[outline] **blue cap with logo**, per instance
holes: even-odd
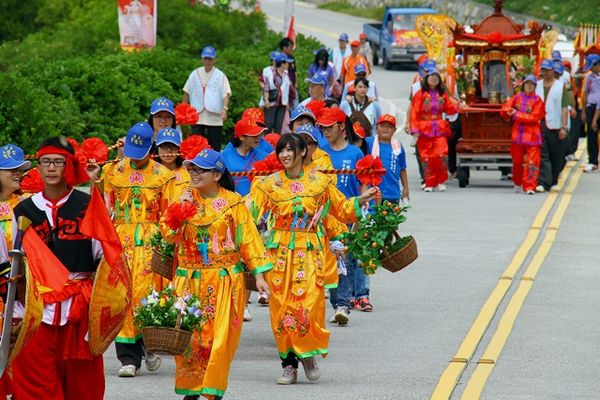
[[[165,143],[171,143],[179,147],[181,145],[182,137],[181,132],[173,128],[169,127],[160,130],[157,134],[156,143],[157,147]]]
[[[13,144],[8,144],[0,147],[0,170],[9,170],[18,168],[29,169],[31,166],[31,162],[24,159],[24,152],[20,147]]]
[[[418,72],[421,77],[425,76],[428,70],[435,69],[437,66],[436,61],[432,59],[427,59],[427,60],[420,64],[418,68]]]
[[[316,73],[310,78],[306,78],[304,82],[317,85],[321,85],[325,87],[326,87],[328,83],[326,77],[318,73]]]
[[[551,56],[553,61],[562,61],[562,56],[560,52],[561,51],[554,50],[556,51],[552,51]]]
[[[530,74],[526,76],[523,81],[524,83],[527,82],[532,82],[533,84],[537,84],[537,80],[535,76],[532,74]]]
[[[366,67],[364,64],[360,63],[361,64],[357,64],[354,68],[354,73],[357,74],[362,73],[366,73],[367,71]]]
[[[541,69],[554,70],[554,62],[550,59],[544,59],[541,63],[540,67]]]
[[[136,160],[144,159],[149,153],[153,143],[153,129],[147,122],[139,122],[132,126],[127,133],[124,148],[124,156]]]
[[[295,109],[292,110],[290,118],[291,121],[295,121],[297,119],[301,116],[305,116],[309,117],[315,121],[316,121],[316,118],[312,111],[306,107],[302,105],[298,105]]]
[[[320,133],[319,129],[309,124],[305,124],[296,129],[295,133],[298,134],[307,134],[313,141],[318,143],[318,139],[320,135]]]
[[[349,38],[347,34],[346,33],[342,33],[339,38],[340,42],[341,41],[349,42]]]
[[[276,60],[279,54],[280,54],[282,53],[276,50],[270,53],[270,59],[272,60]]]
[[[553,66],[554,71],[559,74],[561,75],[563,74],[565,69],[563,64],[562,61],[556,60],[555,59]]]
[[[201,53],[201,57],[204,58],[210,58],[214,59],[217,57],[217,53],[215,48],[211,46],[206,46],[202,48]]]
[[[278,52],[273,59],[276,63],[285,62],[291,63],[293,60],[285,55],[284,53]]]
[[[591,54],[586,57],[586,63],[584,69],[585,72],[589,71],[593,66],[598,64],[599,62],[600,64],[600,55],[595,54]]]
[[[159,97],[152,102],[150,109],[150,115],[154,115],[161,111],[166,111],[172,114],[173,115],[175,115],[174,105],[172,101],[164,97]]]
[[[204,149],[192,159],[183,161],[183,165],[187,167],[194,165],[199,168],[207,170],[216,170],[223,173],[226,169],[225,162],[222,155],[218,152],[211,149]]]

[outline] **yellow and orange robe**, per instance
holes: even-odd
[[[103,172],[105,202],[110,212],[113,216],[113,222],[122,244],[124,252],[131,272],[132,284],[132,307],[138,306],[142,298],[147,296],[150,287],[161,288],[163,278],[151,271],[151,260],[153,252],[149,240],[158,229],[158,224],[161,216],[171,200],[179,198],[174,183],[173,173],[165,167],[151,159],[146,167],[142,169],[136,169],[127,158]],[[124,327],[114,341],[122,343],[132,343],[141,338],[141,333],[134,327],[132,319],[132,310],[126,317]]]
[[[311,164],[307,167],[312,168],[319,170],[329,170],[334,169],[329,154],[320,148],[316,148],[313,154]]]
[[[240,339],[246,297],[242,261],[253,274],[266,272],[272,268],[272,263],[243,199],[239,194],[221,188],[217,196],[205,199],[196,190],[192,191],[193,203],[198,207],[195,216],[190,219],[175,233],[162,220],[160,225],[163,236],[169,241],[176,243],[178,265],[173,282],[178,295],[195,294],[200,298],[203,312],[207,319],[200,332],[194,332],[190,345],[182,356],[176,356],[176,369],[175,390],[177,394],[188,395],[223,396],[227,387],[229,369]]]
[[[360,206],[357,198],[348,199],[337,189],[334,181],[324,174],[305,167],[302,176],[294,179],[288,178],[284,170],[258,180],[249,194],[250,208],[253,218],[258,221],[266,212],[270,211],[267,227],[271,233],[266,246],[274,261],[274,268],[265,275],[272,292],[269,302],[272,328],[280,357],[284,358],[291,352],[302,359],[321,354],[325,356],[328,352],[329,331],[325,327],[325,312],[324,289],[327,268],[324,249],[327,244],[319,232],[323,219],[329,214],[343,222],[355,222],[361,215]]]
[[[3,229],[6,240],[7,247],[10,251],[13,245],[12,238],[13,231],[12,227],[13,215],[13,210],[18,203],[23,200],[29,197],[29,194],[25,194],[21,195],[13,193],[10,198],[5,201],[0,201],[0,227]]]
[[[175,183],[175,187],[177,192],[181,192],[190,187],[191,178],[188,171],[185,167],[181,166],[172,171],[174,177]]]

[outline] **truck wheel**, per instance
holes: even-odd
[[[385,69],[387,70],[391,70],[393,66],[393,63],[388,60],[386,52],[384,50],[383,55],[383,64]]]
[[[372,50],[373,55],[372,56],[372,61],[374,66],[375,66],[379,65],[379,61],[378,50],[377,46],[370,42],[370,43]]]
[[[467,167],[459,167],[457,172],[457,176],[459,184],[459,187],[462,188],[466,187],[469,183],[469,168]]]

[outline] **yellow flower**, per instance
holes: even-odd
[[[166,304],[166,300],[163,298],[161,298],[159,302],[159,306],[162,307],[164,307]]]

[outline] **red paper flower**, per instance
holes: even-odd
[[[196,124],[199,120],[199,113],[194,107],[189,104],[185,103],[179,103],[175,108],[175,113],[176,123],[179,125],[192,125]]]
[[[277,143],[279,140],[281,136],[277,133],[270,133],[266,135],[265,134],[264,139],[274,148],[276,148]]]
[[[88,138],[84,140],[80,146],[80,150],[85,156],[87,160],[94,159],[96,162],[101,163],[107,161],[109,152],[107,145],[99,138]]]
[[[382,177],[386,174],[386,170],[382,163],[381,159],[378,157],[374,157],[370,154],[365,156],[357,162],[356,167],[357,170],[368,170],[371,172],[357,174],[358,180],[363,184],[370,185],[374,187],[378,185],[382,182]]]
[[[195,215],[197,211],[197,207],[190,202],[185,202],[180,203],[178,202],[173,203],[166,209],[165,214],[165,222],[169,228],[175,231],[179,229],[182,226],[183,222],[189,219]]]
[[[274,152],[271,152],[265,159],[258,161],[254,162],[252,169],[256,171],[276,172],[285,169],[281,163]]]
[[[211,148],[206,138],[200,135],[192,135],[187,138],[183,140],[180,146],[180,153],[184,159],[192,159],[201,151],[206,148]]]
[[[306,104],[306,108],[308,108],[314,115],[318,120],[320,116],[325,108],[327,108],[326,105],[325,101],[321,100],[312,100]]]
[[[21,191],[28,193],[36,193],[40,192],[44,189],[45,185],[43,181],[40,173],[38,169],[34,168],[26,172],[23,176],[21,182]]]

